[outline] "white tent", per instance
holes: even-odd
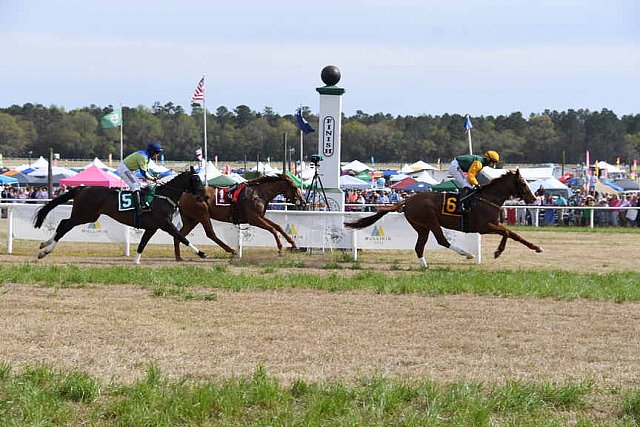
[[[348,163],[341,168],[342,172],[352,171],[358,174],[364,171],[369,170],[373,170],[372,168],[361,162],[357,160]]]
[[[410,165],[406,164],[402,167],[401,172],[407,174],[415,172],[417,172],[425,170],[437,170],[437,168],[433,167],[434,166],[428,164],[423,161],[420,160]]]
[[[52,169],[52,175],[60,175],[65,177],[69,177],[73,176],[78,173],[68,168],[53,166]],[[46,165],[45,167],[41,167],[34,170],[28,173],[27,176],[43,178],[41,177],[48,177],[48,168]]]
[[[541,186],[545,189],[545,194],[561,194],[567,199],[572,193],[568,186],[567,186],[555,178],[551,177],[552,178],[548,178],[537,180],[529,184],[531,191],[535,193]]]
[[[370,183],[359,179],[349,175],[342,175],[340,178],[340,188],[349,189],[370,189],[371,185]]]
[[[222,174],[220,170],[214,165],[212,161],[208,161],[206,165],[206,176],[207,180],[209,180],[216,177],[221,175]],[[200,170],[198,174],[200,177],[203,182],[205,178],[205,170],[204,168],[200,168]]]
[[[599,161],[597,164],[597,168],[607,170],[608,173],[620,173],[624,172],[621,169],[614,165],[612,165],[604,161]]]
[[[422,182],[433,185],[437,184],[441,181],[436,180],[430,173],[425,170],[413,178],[417,180],[417,181]]]
[[[154,172],[159,173],[165,173],[169,171],[170,171],[170,169],[166,167],[156,163],[154,160],[150,159],[148,163],[148,168]]]
[[[30,170],[33,169],[47,169],[48,165],[48,161],[41,156],[37,159],[37,160],[30,164],[23,164],[14,168],[14,170],[16,170],[20,172],[22,172],[28,169]]]
[[[520,173],[523,178],[528,182],[546,179],[553,178],[553,168],[519,168]],[[485,166],[480,172],[480,175],[484,175],[487,179],[488,182],[503,175],[507,173],[510,169],[495,169],[489,166]]]
[[[261,174],[273,176],[274,175],[281,173],[278,169],[272,167],[268,164],[263,163],[258,161],[258,165],[250,169],[250,171],[257,172],[261,173]]]
[[[92,166],[96,166],[100,169],[107,171],[115,171],[116,169],[109,167],[99,159],[96,156],[93,161],[82,168],[82,169],[86,169]]]
[[[406,178],[410,176],[403,173],[401,173],[399,174],[393,175],[388,179],[392,182],[397,182],[401,181]]]

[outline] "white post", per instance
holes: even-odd
[[[482,258],[482,238],[480,234],[477,234],[477,250],[476,263],[477,265],[481,264]]]
[[[318,142],[318,153],[324,157],[320,164],[320,170],[323,184],[329,205],[327,209],[331,211],[344,212],[344,195],[340,187],[341,167],[340,163],[341,149],[341,131],[342,99],[345,89],[335,86],[340,81],[340,72],[336,66],[327,66],[322,71],[321,77],[326,86],[315,89],[320,95]]]
[[[123,155],[123,123],[124,125],[123,119],[122,104],[120,104],[120,122],[121,120],[120,127],[120,161],[122,162],[124,158]]]
[[[352,233],[352,238],[353,256],[353,260],[357,262],[358,254],[358,247],[357,243],[358,239],[358,230],[354,229]]]
[[[243,247],[242,230],[240,225],[239,224],[237,228],[238,230],[238,254],[239,258],[242,258],[243,254]]]
[[[14,207],[8,207],[7,224],[7,253],[12,255],[13,249],[13,239],[14,217]]]
[[[468,140],[469,148],[469,154],[473,154],[472,144],[471,135],[471,126],[467,127]],[[470,116],[468,115],[466,116],[467,120],[470,120]]]
[[[130,227],[125,225],[124,228],[124,256],[129,257],[130,255]]]

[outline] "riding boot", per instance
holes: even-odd
[[[137,228],[141,228],[141,221],[142,211],[140,194],[140,190],[137,190],[133,191],[133,201],[135,210],[134,213],[134,227]]]
[[[460,190],[459,197],[459,202],[457,210],[457,213],[469,212],[469,207],[470,197],[469,197],[473,191],[473,189],[469,187],[464,187]]]

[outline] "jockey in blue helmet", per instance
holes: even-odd
[[[158,141],[150,141],[146,149],[140,150],[133,153],[123,159],[119,166],[118,171],[119,176],[124,180],[133,192],[133,200],[136,211],[134,227],[140,228],[140,223],[142,208],[146,208],[149,206],[142,206],[140,198],[140,192],[141,184],[135,173],[138,169],[146,180],[155,182],[156,178],[153,173],[148,167],[150,158],[156,159],[159,154],[163,153],[163,149]]]

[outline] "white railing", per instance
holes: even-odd
[[[371,226],[361,230],[353,230],[344,227],[344,222],[353,220],[371,213],[349,212],[319,212],[284,210],[269,210],[266,216],[282,226],[298,247],[315,248],[324,250],[341,249],[352,249],[353,258],[357,259],[359,249],[377,249],[384,250],[413,249],[418,235],[407,223],[402,213],[390,213]],[[32,224],[36,211],[43,205],[24,203],[0,203],[0,208],[7,208],[7,253],[13,253],[13,239],[38,240],[43,241],[52,237],[60,220],[69,217],[71,205],[60,205],[49,213],[41,229],[35,229]],[[124,243],[124,252],[126,256],[130,255],[129,249],[130,243],[138,243],[144,231],[123,225],[102,214],[96,223],[84,224],[76,227],[66,234],[62,241]],[[273,236],[267,231],[246,225],[240,226],[214,221],[212,223],[218,237],[232,246],[236,246],[241,256],[243,247],[275,247]],[[479,234],[470,234],[449,230],[444,231],[450,242],[476,257],[476,262],[481,263],[481,240]],[[186,236],[194,245],[213,245],[212,241],[207,238],[202,228],[199,224],[193,231]],[[163,232],[155,233],[150,243],[173,245],[173,237]],[[444,249],[430,236],[426,250]],[[281,238],[283,244],[287,246],[286,242]]]

